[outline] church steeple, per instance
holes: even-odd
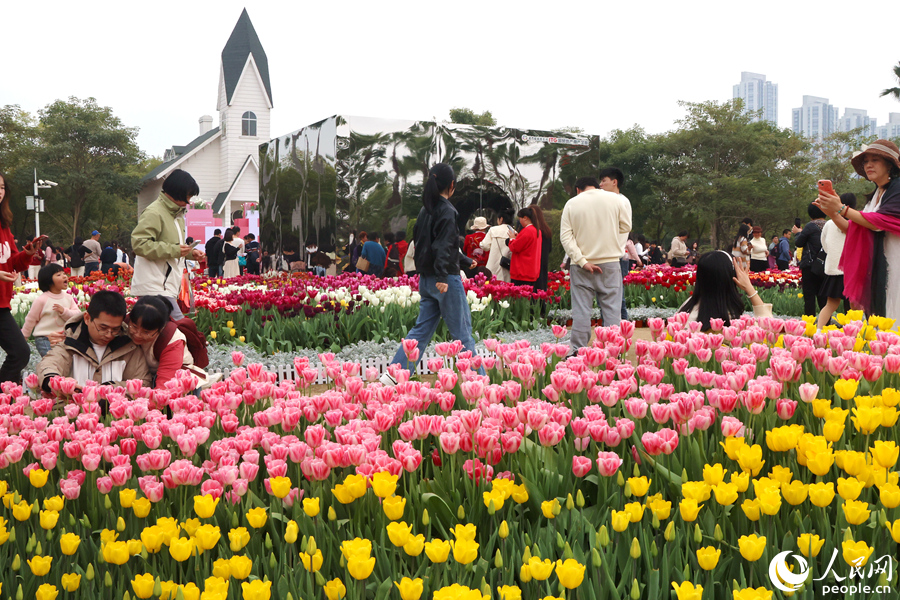
[[[273,105],[267,58],[265,52],[250,19],[246,9],[244,9],[231,35],[222,52],[221,59],[227,105],[231,105],[234,93],[249,57],[252,55],[267,95],[269,105]]]

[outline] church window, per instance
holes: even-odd
[[[246,136],[255,137],[257,134],[257,118],[254,112],[248,111],[242,115],[242,136]]]

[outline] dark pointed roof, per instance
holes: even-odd
[[[244,9],[231,35],[222,52],[222,61],[227,103],[231,103],[232,97],[245,65],[247,61],[248,55],[252,54],[262,79],[270,103],[272,103],[272,95],[268,68],[267,57],[246,10]]]

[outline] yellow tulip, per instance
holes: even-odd
[[[312,518],[316,517],[320,512],[320,502],[319,498],[307,498],[303,500],[302,505],[304,513],[309,517]]]
[[[640,477],[632,477],[627,480],[633,495],[637,497],[641,497],[647,494],[649,487],[652,482],[653,481],[645,476]]]
[[[355,499],[363,497],[367,490],[367,481],[364,476],[356,474],[351,474],[344,478],[343,486],[345,486]]]
[[[558,560],[556,563],[556,571],[560,584],[567,589],[574,589],[578,587],[582,584],[586,567],[573,559],[567,559],[564,561]]]
[[[742,556],[750,562],[754,562],[760,559],[766,547],[766,537],[753,534],[749,536],[741,536],[738,541],[739,549]]]
[[[522,594],[521,589],[517,586],[504,585],[497,588],[501,600],[522,600]]]
[[[798,548],[803,555],[807,557],[816,557],[821,550],[826,540],[820,538],[818,535],[805,533],[798,536],[797,541]]]
[[[808,496],[809,487],[798,479],[787,484],[782,487],[782,494],[785,500],[790,504],[796,506],[803,503]]]
[[[773,592],[763,587],[757,588],[745,588],[733,591],[733,600],[772,600],[772,596]],[[785,593],[785,596],[793,595],[793,591],[789,593]]]
[[[845,424],[829,421],[823,425],[823,436],[830,442],[838,442],[842,437],[845,430]]]
[[[405,553],[410,556],[419,556],[424,549],[425,541],[424,535],[420,534],[411,537],[403,547]]]
[[[195,495],[193,499],[194,501],[194,511],[198,517],[204,519],[212,517],[221,498],[215,498],[210,494],[206,494],[204,495]]]
[[[847,564],[854,567],[861,567],[866,565],[870,556],[873,552],[874,548],[869,546],[863,541],[856,542],[847,540],[842,543],[842,556]]]
[[[233,328],[229,330],[229,333],[231,337],[235,337],[237,332],[236,333],[236,329]]]
[[[131,539],[127,541],[126,540],[126,544],[130,555],[133,556],[140,554],[143,550],[143,545],[140,539]]]
[[[40,525],[43,529],[48,530],[53,529],[56,525],[58,521],[59,517],[59,512],[55,511],[46,511],[42,510],[40,513]]]
[[[204,583],[204,591],[202,595],[205,600],[226,600],[229,589],[229,584],[227,580],[216,576],[213,576],[206,579]]]
[[[879,488],[881,504],[886,508],[892,509],[900,505],[900,485],[890,483],[886,483]]]
[[[136,575],[131,584],[136,597],[142,599],[147,599],[153,597],[153,589],[155,585],[155,577],[151,574],[143,574],[141,575]]]
[[[210,550],[216,546],[221,536],[220,529],[218,526],[214,526],[210,524],[204,524],[195,531],[194,537],[198,546],[204,550]]]
[[[721,505],[731,505],[737,500],[738,494],[737,485],[730,483],[726,483],[722,482],[713,487],[713,489],[717,503]]]
[[[391,543],[397,547],[402,547],[408,542],[411,535],[411,526],[403,522],[391,522],[386,527]]]
[[[382,502],[382,507],[385,514],[390,520],[395,521],[402,518],[406,503],[406,499],[398,496],[392,496],[385,498]]]
[[[196,518],[191,518],[181,523],[183,529],[190,537],[194,537],[196,532],[201,526],[201,522]]]
[[[422,595],[424,590],[423,579],[419,578],[414,579],[414,580],[404,576],[399,583],[395,581],[394,583],[400,593],[401,600],[418,600]]]
[[[450,531],[454,536],[456,540],[465,540],[474,541],[477,531],[476,525],[470,523],[468,524],[459,524],[454,527]]]
[[[12,505],[12,509],[14,518],[19,521],[24,521],[30,518],[32,511],[32,504],[28,504],[25,500],[22,500],[17,504]]]
[[[228,535],[230,548],[232,552],[238,552],[244,548],[250,540],[250,536],[247,529],[244,527],[239,527],[229,531]]]
[[[769,478],[778,482],[782,487],[790,483],[793,477],[793,473],[791,469],[780,465],[775,465],[769,474]]]
[[[738,452],[746,443],[743,437],[727,437],[724,442],[720,442],[720,444],[725,451],[729,459],[736,461]]]
[[[762,513],[771,516],[777,514],[781,506],[782,502],[780,491],[776,489],[769,489],[767,490],[762,490],[757,493],[757,499],[759,502],[759,508]]]
[[[696,586],[690,582],[686,581],[679,585],[672,581],[672,585],[676,593],[677,600],[702,600],[703,587],[698,585]]]
[[[841,451],[834,453],[835,461],[838,467],[842,469],[849,475],[855,477],[859,476],[866,468],[867,461],[865,453],[854,451]]]
[[[228,580],[231,576],[230,562],[229,559],[220,558],[214,561],[212,570],[213,576],[226,580]]]
[[[630,522],[629,514],[625,511],[619,511],[613,510],[611,514],[611,525],[615,532],[624,532]]]
[[[556,497],[551,500],[542,502],[541,506],[542,512],[545,517],[549,519],[554,519],[561,509],[560,503]]]
[[[55,585],[47,584],[42,584],[37,590],[35,596],[36,600],[56,600],[58,594],[58,590]]]
[[[177,538],[171,540],[169,547],[170,554],[177,562],[184,562],[194,553],[194,542],[193,538]]]
[[[120,506],[123,508],[131,508],[132,504],[136,497],[136,490],[128,488],[125,488],[121,490],[120,489],[119,494]]]
[[[886,469],[892,468],[897,462],[900,455],[900,447],[893,441],[883,441],[879,440],[874,442],[874,446],[870,448],[874,460],[877,464]]]
[[[857,380],[851,379],[840,379],[834,382],[834,387],[835,391],[839,396],[842,399],[846,401],[851,399],[855,396],[859,383]]]
[[[393,475],[387,471],[378,471],[372,477],[371,482],[373,491],[375,495],[381,498],[386,498],[393,495],[395,492],[399,475]]]
[[[712,487],[704,481],[700,482],[693,482],[690,481],[682,483],[682,497],[694,500],[698,503],[707,501],[711,496]]]
[[[454,560],[461,564],[465,565],[470,563],[477,559],[479,544],[471,540],[458,540],[450,543],[453,550]]]
[[[211,331],[210,333],[210,337],[215,340],[217,337],[217,332],[215,331]]]
[[[270,600],[271,596],[271,591],[272,581],[263,582],[262,580],[258,579],[250,582],[242,582],[241,587],[243,600]]]
[[[520,484],[513,487],[512,490],[511,496],[514,502],[518,504],[522,504],[528,501],[529,495],[525,484]]]
[[[625,505],[624,510],[629,516],[629,520],[633,523],[637,523],[641,521],[646,507],[638,502],[633,502]]]
[[[859,480],[855,478],[838,478],[837,485],[837,492],[844,500],[855,500],[858,498],[865,486],[864,482]]]
[[[81,540],[79,536],[73,533],[66,533],[61,536],[59,541],[62,553],[68,556],[74,555],[78,548]]]
[[[352,557],[347,562],[347,567],[348,571],[353,578],[360,580],[368,578],[371,574],[374,568],[375,562],[375,557],[364,559],[356,557]]]
[[[735,484],[737,488],[740,493],[746,492],[749,486],[750,478],[750,474],[747,472],[736,472],[731,475],[730,479],[731,483]]]
[[[864,435],[868,435],[875,431],[882,423],[883,418],[882,409],[879,407],[858,407],[851,410],[854,416],[850,417],[857,430]]]
[[[830,505],[834,499],[835,493],[834,482],[821,483],[814,483],[809,485],[809,499],[816,507],[826,507]]]
[[[152,504],[149,499],[145,498],[141,498],[133,501],[131,508],[137,518],[146,518],[149,514]]]
[[[255,529],[259,529],[265,526],[268,518],[265,507],[250,508],[246,513],[246,517],[249,525]]]
[[[871,511],[868,508],[868,503],[855,500],[846,500],[842,506],[843,511],[848,523],[854,525],[859,525],[868,520]]]
[[[703,548],[698,549],[696,553],[699,565],[703,569],[709,571],[713,569],[717,566],[722,551],[711,546],[708,546]]]
[[[327,600],[341,600],[346,597],[346,588],[339,578],[335,578],[325,584],[324,589]]]
[[[671,501],[666,501],[659,498],[655,498],[652,500],[648,501],[648,505],[656,518],[661,521],[669,518],[671,511],[672,505]]]
[[[498,490],[493,490],[488,492],[483,492],[482,496],[485,507],[490,508],[492,502],[493,504],[494,510],[499,510],[503,507],[505,500],[504,494]]]
[[[229,571],[232,577],[239,580],[246,579],[250,574],[254,562],[249,557],[238,555],[234,555],[229,560]]]
[[[126,563],[131,556],[126,542],[111,541],[102,546],[102,552],[104,560],[108,563],[118,565],[120,566]]]
[[[353,502],[356,498],[347,486],[343,484],[337,484],[331,491],[337,500],[342,504],[349,504]]]
[[[166,534],[162,527],[156,526],[146,527],[142,530],[140,537],[142,544],[149,554],[159,552],[166,539]]]
[[[555,566],[555,563],[548,559],[541,560],[539,557],[534,556],[529,559],[527,565],[532,578],[539,581],[543,581],[549,578],[553,571]]]
[[[834,462],[834,453],[830,451],[822,451],[811,453],[808,450],[807,455],[807,468],[816,475],[823,476],[829,472]]]
[[[29,481],[32,486],[36,488],[42,488],[47,482],[49,474],[49,471],[42,469],[32,469],[28,475]]]
[[[27,561],[33,575],[40,577],[46,575],[50,570],[53,560],[53,556],[35,556]]]
[[[762,450],[761,446],[757,445],[750,446],[744,445],[737,451],[737,459],[740,466],[743,471],[750,472],[755,478],[763,467],[765,462],[762,458]]]
[[[43,506],[45,510],[55,511],[60,512],[64,506],[64,498],[61,496],[54,496],[48,498],[43,501]],[[1,481],[0,484],[4,484]]]
[[[299,531],[299,527],[295,520],[290,520],[286,526],[284,537],[286,543],[291,544],[295,543],[298,537]]]
[[[425,553],[426,555],[432,563],[443,563],[447,561],[451,548],[450,542],[438,539],[435,539],[431,541],[425,542]]]
[[[61,576],[61,585],[64,590],[71,593],[76,591],[79,589],[82,575],[75,573],[66,573]]]
[[[282,499],[288,495],[291,491],[292,483],[290,477],[271,477],[269,480],[270,487],[273,495],[280,499]]]

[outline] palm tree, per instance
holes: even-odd
[[[900,100],[900,87],[893,87],[885,89],[881,92],[880,97],[887,96],[889,95],[894,97],[895,99]],[[900,63],[893,67],[893,72],[896,79],[900,82]]]

